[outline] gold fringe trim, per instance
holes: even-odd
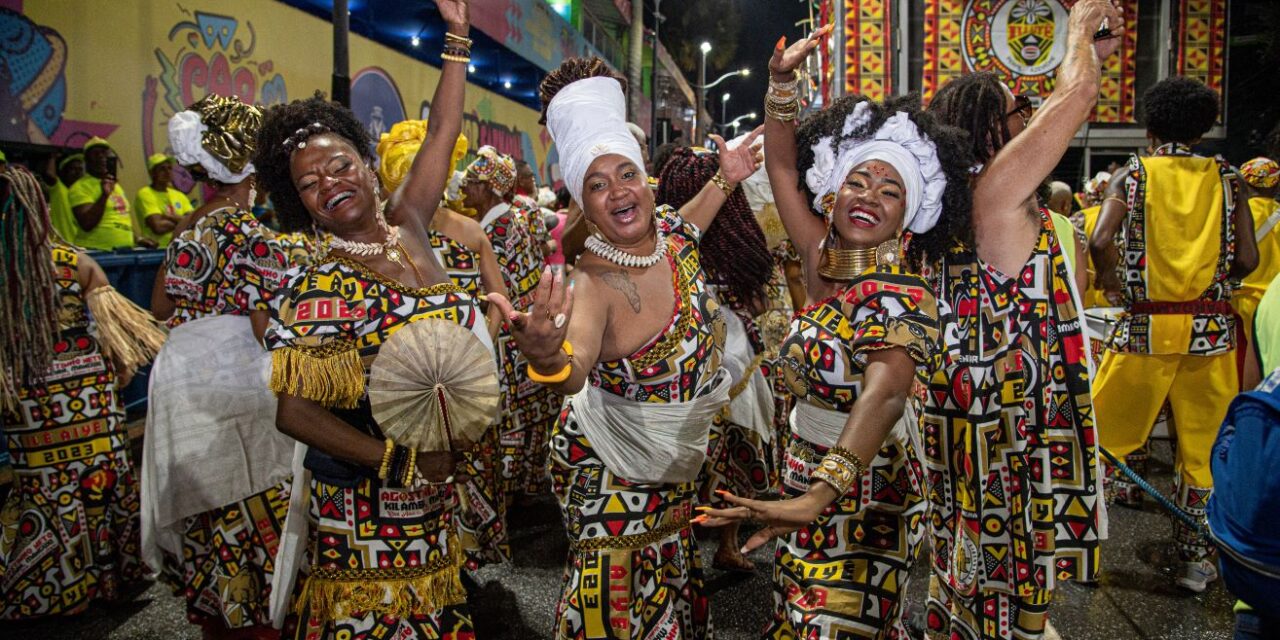
[[[146,311],[136,305],[108,284],[94,289],[86,295],[87,304],[96,323],[98,340],[104,354],[125,371],[119,373],[125,377],[131,377],[136,369],[152,361],[163,345],[167,337],[167,330]]]
[[[272,391],[307,398],[327,407],[348,409],[356,407],[365,392],[364,371],[359,352],[354,343],[339,341],[325,347],[315,348],[295,346],[272,350],[272,369],[270,387]]]
[[[393,569],[363,569],[341,570],[314,568],[295,606],[295,612],[301,615],[309,610],[310,618],[328,623],[366,613],[404,618],[414,615],[425,615],[448,606],[462,605],[466,602],[466,592],[460,581],[461,554],[456,539],[451,537],[451,552],[446,556],[422,566]]]
[[[736,398],[750,383],[755,371],[759,369],[763,361],[763,353],[754,357],[750,364],[745,370],[744,374],[741,380],[731,387],[729,394],[731,400]]]

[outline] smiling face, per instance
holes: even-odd
[[[905,183],[899,172],[891,165],[879,160],[870,160],[853,167],[837,196],[831,220],[844,248],[872,248],[898,236],[903,226],[906,203]]]
[[[358,229],[370,223],[377,204],[378,182],[374,172],[367,166],[359,152],[344,138],[332,133],[324,133],[307,139],[305,147],[294,152],[290,159],[291,175],[300,198],[313,219],[327,229],[340,236],[346,231]]]
[[[589,167],[585,176],[582,197],[583,211],[588,220],[597,226],[602,234],[610,243],[623,248],[643,243],[652,237],[654,196],[648,185],[641,168],[625,157],[617,154],[607,154],[596,158]]]

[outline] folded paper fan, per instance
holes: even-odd
[[[438,319],[424,319],[412,323],[393,334],[381,348],[370,370],[369,394],[373,416],[386,436],[399,444],[422,451],[465,451],[478,441],[498,413],[499,392],[496,364],[492,353],[471,330],[449,321]]]

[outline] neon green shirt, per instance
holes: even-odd
[[[129,203],[121,186],[117,183],[106,204],[103,215],[98,225],[90,230],[84,230],[82,226],[77,235],[77,243],[84,248],[96,250],[109,250],[120,247],[132,247],[134,243],[132,220]],[[70,187],[68,197],[70,206],[73,210],[78,206],[95,203],[102,194],[101,180],[90,175],[85,175]]]
[[[52,224],[65,241],[74,245],[78,244],[79,227],[75,220],[69,200],[69,189],[59,178],[49,190],[49,205]]]
[[[1280,366],[1280,274],[1269,285],[1258,305],[1253,326],[1254,335],[1249,338],[1256,341],[1256,353],[1259,359],[1260,369],[1264,377]]]
[[[135,222],[138,226],[139,235],[152,240],[156,242],[159,248],[165,248],[172,239],[172,233],[156,234],[146,223],[146,219],[154,215],[169,214],[184,216],[194,209],[188,197],[180,191],[169,186],[164,194],[147,185],[140,189],[135,197],[134,206]]]

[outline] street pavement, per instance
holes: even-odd
[[[1097,586],[1069,584],[1058,589],[1050,613],[1052,623],[1063,640],[1164,639],[1229,640],[1232,636],[1232,598],[1218,582],[1203,594],[1193,595],[1173,586],[1176,557],[1171,543],[1169,518],[1149,499],[1141,510],[1114,506],[1110,513],[1110,539],[1103,545],[1104,576]],[[547,496],[509,513],[513,561],[507,565],[484,567],[472,577],[470,601],[479,639],[530,640],[552,637],[555,603],[558,595],[567,545],[554,501]],[[197,628],[186,623],[180,600],[159,585],[154,585],[128,602],[94,606],[87,614],[71,618],[0,626],[0,637],[60,640],[99,638],[134,640],[200,638]],[[719,640],[757,639],[773,608],[770,574],[771,553],[759,549],[750,556],[757,568],[754,575],[745,576],[708,569],[706,579],[711,598],[715,637]],[[912,575],[907,604],[908,624],[921,627],[928,576],[927,561],[919,561]],[[1150,480],[1167,491],[1171,485],[1170,446],[1162,442],[1154,445]],[[706,531],[702,537],[703,557],[709,561],[716,548],[716,536]]]

